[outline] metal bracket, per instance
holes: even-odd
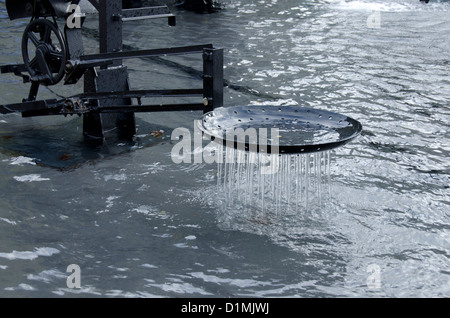
[[[131,58],[139,58],[161,56],[163,56],[202,53],[204,49],[210,48],[214,47],[210,44],[201,45],[158,49],[131,51],[113,52],[96,54],[86,55],[81,55],[78,59],[70,60],[66,63],[66,76],[63,84],[75,84],[84,74],[87,69],[95,67],[103,67],[112,65],[114,60],[121,60]]]
[[[118,15],[113,15],[113,20],[128,21],[140,20],[144,19],[163,18],[167,18],[170,26],[176,26],[176,20],[175,15],[172,14],[167,6],[156,6],[154,7],[147,7],[131,9],[123,9],[122,14]]]
[[[0,67],[1,68],[1,72],[2,74],[9,73],[14,73],[14,75],[18,76],[23,78],[23,83],[27,83],[31,80],[29,75],[23,74],[23,72],[27,72],[27,69],[25,65],[23,64],[13,64],[11,65],[4,65]]]
[[[223,49],[208,48],[204,50],[203,55],[203,63],[204,97],[203,101],[205,105],[204,112],[209,112],[215,108],[223,106],[223,89],[224,85],[223,76]]]

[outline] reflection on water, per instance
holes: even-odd
[[[118,141],[108,145],[115,155],[110,157],[101,149],[89,149],[84,145],[78,119],[54,118],[23,119],[16,115],[1,116],[0,121],[0,296],[15,296],[212,297],[256,296],[269,297],[333,297],[340,296],[449,297],[449,175],[450,137],[448,133],[450,89],[449,76],[450,44],[446,39],[450,31],[449,1],[431,1],[427,5],[414,0],[389,0],[255,1],[223,0],[224,9],[211,15],[177,10],[177,27],[172,28],[155,20],[135,21],[125,25],[126,44],[140,49],[210,43],[225,47],[225,105],[299,105],[341,113],[361,121],[364,127],[363,136],[332,152],[326,174],[331,194],[318,205],[274,218],[252,217],[242,211],[242,200],[250,200],[252,194],[239,191],[235,181],[226,185],[233,190],[232,200],[224,202],[227,192],[217,190],[218,176],[224,176],[224,168],[213,164],[175,164],[171,159],[171,130],[180,127],[190,128],[201,113],[139,114],[138,139],[131,147]],[[132,89],[186,87],[202,82],[198,75],[199,57],[190,56],[127,61]],[[0,64],[19,62],[21,36],[27,21],[0,19]],[[13,103],[25,97],[28,88],[17,77],[5,75],[0,77],[1,103]],[[294,186],[296,177],[283,176],[287,182],[254,181],[254,188],[282,191],[284,204],[293,198],[285,187]],[[76,291],[66,287],[67,267],[77,263],[82,270],[82,288]],[[43,162],[58,162],[64,165],[71,160],[85,163],[74,169],[57,169]],[[58,94],[68,96],[83,87],[52,87]],[[96,50],[96,38],[85,32],[86,51]],[[379,268],[379,287],[368,284],[372,268]],[[380,27],[366,23],[373,12],[380,13]],[[264,200],[264,212],[270,216],[276,206]],[[53,91],[43,88],[39,98],[55,98]],[[165,131],[154,143],[151,131]],[[294,176],[298,164],[290,164],[290,174]],[[95,22],[86,21],[86,26],[95,30]],[[0,15],[5,16],[5,6],[0,3]]]
[[[137,120],[137,134],[135,140],[122,140],[115,131],[109,132],[106,142],[84,139],[82,131],[82,118],[76,118],[59,124],[43,123],[30,123],[22,125],[15,121],[11,124],[5,121],[0,128],[0,151],[8,155],[14,155],[12,161],[17,164],[26,162],[63,170],[74,169],[84,164],[92,163],[113,156],[151,146],[164,141],[167,137],[164,132],[169,129],[163,126],[151,125],[144,121]]]

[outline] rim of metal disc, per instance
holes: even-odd
[[[197,128],[212,140],[225,146],[248,151],[272,154],[297,154],[317,152],[329,150],[342,146],[354,139],[362,132],[362,126],[360,122],[350,117],[330,111],[298,106],[251,105],[249,106],[241,106],[221,107],[205,114],[197,122]],[[285,128],[288,122],[294,132],[285,131],[293,140],[288,143],[279,142],[279,144],[262,144],[251,142],[250,138],[238,139],[234,134],[232,140],[226,132],[240,128],[260,128],[270,126],[274,128]],[[335,135],[339,135],[339,138],[320,140],[316,142],[305,142],[301,136],[321,129],[327,130]]]

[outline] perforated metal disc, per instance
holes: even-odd
[[[246,106],[224,107],[218,108],[202,116],[201,120],[197,124],[199,129],[212,139],[227,146],[242,147],[246,150],[270,153],[305,153],[329,150],[344,145],[359,135],[362,130],[362,125],[357,121],[344,115],[317,109],[294,106]],[[239,139],[238,135],[232,132],[245,132],[245,139]],[[256,131],[258,138],[249,138]],[[278,132],[275,137],[272,132]]]

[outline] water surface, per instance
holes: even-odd
[[[331,197],[317,205],[267,222],[243,215],[238,204],[225,204],[223,194],[217,188],[217,164],[175,164],[171,158],[171,131],[178,127],[192,128],[200,113],[138,114],[138,138],[133,145],[114,140],[98,149],[83,144],[81,119],[56,117],[24,119],[17,115],[0,116],[0,297],[112,296],[123,297],[226,297],[249,296],[276,297],[450,297],[449,175],[450,66],[450,2],[432,1],[427,5],[414,0],[244,1],[224,0],[221,12],[205,15],[176,10],[178,24],[173,29],[161,21],[147,20],[128,23],[125,28],[126,45],[141,49],[212,43],[225,49],[225,105],[299,105],[341,113],[360,121],[365,129],[358,139],[332,152],[330,167]],[[201,56],[126,61],[133,89],[201,86]],[[8,21],[3,1],[0,5],[0,64],[21,62],[20,43],[26,20]],[[2,75],[0,79],[1,104],[17,102],[27,95],[28,87],[14,76]],[[66,286],[67,268],[72,263],[81,267],[81,289],[71,289]],[[71,95],[82,86],[57,86],[41,90],[39,98]],[[85,34],[86,52],[96,52],[95,32],[87,30]],[[95,30],[95,17],[89,17],[85,28]]]

